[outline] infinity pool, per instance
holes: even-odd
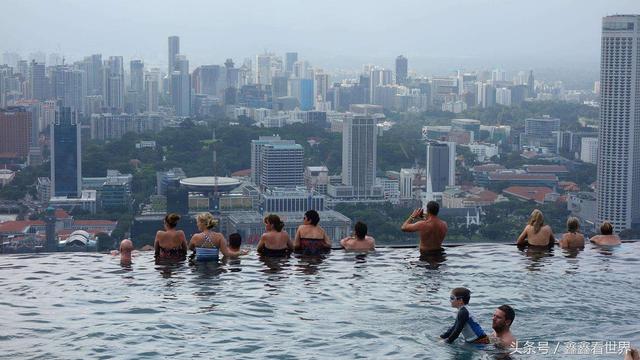
[[[628,341],[640,346],[640,243],[627,243],[610,251],[590,247],[575,255],[557,249],[550,254],[520,251],[509,245],[470,245],[448,248],[445,257],[420,260],[415,249],[381,249],[365,256],[336,250],[324,258],[292,258],[276,261],[263,261],[253,253],[240,259],[215,266],[155,266],[151,253],[139,253],[131,267],[122,267],[117,257],[103,254],[69,253],[0,256],[0,349],[2,358],[84,359],[91,358],[212,358],[287,359],[304,358],[491,359],[500,356],[493,348],[477,349],[463,344],[445,345],[436,336],[453,323],[454,309],[449,307],[449,292],[453,287],[466,286],[472,290],[470,308],[486,332],[491,331],[491,318],[495,308],[505,302],[515,307],[516,317],[512,330],[521,342],[549,342],[551,347],[562,342]],[[556,355],[518,355],[513,358],[567,358],[559,349]],[[573,355],[578,358],[623,358],[618,355]]]

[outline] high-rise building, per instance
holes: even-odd
[[[520,134],[520,146],[545,147],[553,151],[557,150],[557,134],[560,129],[560,120],[556,118],[551,118],[547,116],[540,118],[531,118],[525,119],[525,132]]]
[[[408,59],[401,55],[396,58],[395,63],[396,79],[396,83],[401,85],[405,85],[407,81],[408,71]]]
[[[597,164],[598,144],[598,138],[592,137],[582,137],[581,141],[580,160],[588,163]]]
[[[87,79],[87,95],[93,96],[100,95],[104,96],[103,91],[103,75],[103,65],[102,58],[101,54],[94,54],[89,57],[85,57],[82,64],[82,69],[85,71]]]
[[[103,94],[105,106],[111,111],[116,112],[122,112],[124,109],[124,96],[125,92],[123,59],[122,56],[111,56],[105,63],[103,69]]]
[[[63,65],[52,67],[51,72],[51,86],[52,98],[58,100],[62,100],[62,106],[71,108],[72,110],[80,112],[84,111],[84,102],[86,94],[85,79],[85,75],[84,71],[75,69],[69,66]]]
[[[315,74],[314,83],[314,94],[315,104],[323,103],[327,101],[327,93],[330,85],[329,78],[329,74],[321,73],[323,72],[319,72]]]
[[[426,155],[426,171],[427,181],[430,182],[430,188],[435,193],[439,193],[444,192],[447,186],[455,186],[455,166],[456,144],[452,142],[436,142],[427,142]]]
[[[356,115],[345,119],[343,124],[342,165],[342,184],[353,187],[353,196],[357,198],[367,198],[373,196],[377,166],[377,123],[374,117]]]
[[[370,94],[369,103],[373,104],[376,98],[375,96],[376,88],[381,86],[388,85],[392,84],[392,71],[390,70],[374,68],[370,72],[370,78],[369,76],[370,86],[369,84]]]
[[[78,120],[77,112],[73,111],[68,107],[60,107],[56,114],[55,122],[50,126],[51,136],[51,192],[53,197],[76,197],[80,196],[82,187],[81,180],[81,147],[80,124]]]
[[[604,17],[602,23],[600,93],[600,115],[597,187],[597,220],[599,224],[608,221],[613,225],[615,232],[640,226],[640,100],[639,96],[640,92],[640,15],[615,15]]]
[[[151,112],[157,112],[159,108],[159,74],[156,72],[150,72],[145,75],[145,99],[146,111]]]
[[[293,71],[294,64],[298,61],[298,53],[296,52],[287,52],[285,55],[285,72],[290,75]]]
[[[25,157],[28,155],[32,129],[32,113],[27,111],[25,107],[12,107],[5,109],[0,109],[0,153],[9,153],[14,154],[19,157]]]
[[[536,97],[535,86],[535,82],[533,72],[533,70],[530,70],[527,82],[528,93],[528,97],[530,98],[534,98]]]
[[[194,87],[197,94],[204,94],[214,96],[220,96],[226,87],[226,76],[224,67],[217,65],[203,65],[194,70],[193,78],[195,82]]]
[[[256,60],[256,83],[262,85],[267,85],[271,84],[271,76],[272,78],[271,70],[272,64],[271,62],[272,58],[272,54],[264,54],[260,55],[257,55]]]
[[[281,187],[295,187],[304,185],[304,150],[302,146],[294,143],[295,144],[267,144],[262,147],[261,152],[261,164],[260,179],[258,185],[263,189]]]
[[[172,97],[172,103],[174,107],[176,115],[185,117],[191,115],[191,78],[189,74],[189,62],[184,55],[176,55],[175,69],[171,75],[171,83],[172,89],[171,93]]]
[[[30,97],[37,100],[44,101],[46,97],[46,89],[45,64],[32,61],[30,65],[29,78],[30,93]]]
[[[509,107],[511,106],[511,90],[508,88],[497,88],[496,91],[496,104],[497,104]]]
[[[144,82],[144,63],[140,60],[130,60],[130,88],[139,94],[143,94]]]
[[[257,140],[251,140],[251,178],[252,182],[262,188],[269,186],[297,186],[304,184],[302,163],[303,155],[302,147],[298,145],[292,140],[281,140],[279,136],[262,136]],[[273,178],[277,176],[283,176],[284,172],[293,177],[290,179],[281,179],[282,183]],[[265,163],[267,157],[265,154],[267,148],[270,148],[269,163],[268,167]],[[281,169],[277,162],[281,157],[283,161]],[[298,177],[298,162],[300,166],[299,180]],[[291,155],[292,159],[282,158]],[[264,175],[264,171],[268,171],[268,175]],[[299,156],[300,158],[293,158]]]
[[[180,52],[180,40],[178,36],[169,36],[168,39],[168,64],[167,75],[169,79],[169,94],[171,93],[172,89],[171,83],[171,79],[172,75],[175,70],[175,63],[176,57]]]

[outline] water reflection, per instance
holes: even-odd
[[[522,254],[530,260],[526,267],[530,271],[540,271],[545,265],[549,261],[546,259],[554,256],[553,249],[546,247],[527,246],[525,247],[519,247]]]
[[[421,266],[427,269],[433,270],[437,270],[440,266],[444,264],[447,260],[446,253],[443,248],[443,250],[427,252],[422,252],[420,255],[418,266]]]
[[[265,273],[271,273],[276,274],[281,272],[284,268],[289,266],[289,261],[290,255],[279,257],[268,256],[260,255],[258,259],[265,267],[261,271]]]
[[[298,259],[298,263],[295,268],[300,272],[306,275],[316,275],[318,272],[319,266],[323,263],[326,258],[326,255],[297,255],[296,258]]]

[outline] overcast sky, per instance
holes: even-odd
[[[411,68],[421,70],[435,64],[452,67],[478,65],[510,67],[525,66],[598,66],[601,17],[616,13],[640,13],[640,0],[395,0],[391,1],[339,0],[306,1],[302,0],[245,0],[241,1],[195,0],[154,1],[147,0],[1,0],[0,52],[13,51],[25,56],[37,50],[60,53],[72,60],[94,53],[141,58],[152,64],[165,64],[167,57],[167,35],[179,35],[181,39],[181,53],[187,55],[193,65],[208,63],[222,63],[229,56],[239,63],[245,58],[267,50],[282,54],[286,51],[298,51],[301,57],[320,67],[357,67],[364,62],[390,66],[397,55],[403,54],[409,58]]]

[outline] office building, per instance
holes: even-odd
[[[640,15],[616,15],[604,17],[602,23],[600,95],[600,123],[598,139],[597,216],[598,224],[608,220],[613,226],[615,232],[640,226],[640,52]]]
[[[167,93],[171,94],[172,87],[171,84],[171,77],[176,68],[175,65],[176,57],[180,52],[180,40],[178,36],[169,36],[168,39],[168,61],[167,76],[169,80],[168,89]]]
[[[124,75],[124,68],[122,56],[111,56],[105,63],[103,69],[103,96],[106,109],[107,107],[110,111],[119,112],[124,111],[124,96],[125,92]]]
[[[598,138],[592,137],[582,137],[581,140],[580,159],[581,161],[593,164],[597,164],[598,154]]]
[[[441,193],[445,190],[447,186],[455,186],[455,166],[456,144],[452,142],[428,142],[426,149],[426,172],[427,182],[431,182],[426,187],[431,187],[431,191],[435,193]]]
[[[51,188],[52,197],[79,197],[81,194],[81,172],[82,174],[80,124],[78,118],[77,112],[72,111],[69,107],[60,107],[56,113],[55,122],[50,126],[51,136]]]
[[[540,118],[531,118],[525,119],[525,132],[520,134],[520,145],[523,146],[547,148],[552,151],[556,151],[557,147],[557,135],[560,129],[560,120],[556,118],[551,118],[547,116]]]
[[[408,59],[401,55],[396,58],[395,63],[396,79],[396,83],[400,85],[404,85],[407,83],[408,69]]]
[[[4,109],[0,109],[0,153],[10,154],[13,156],[23,158],[29,154],[29,147],[31,142],[32,132],[32,113],[23,107],[11,107]]]
[[[191,115],[191,78],[189,74],[189,62],[185,56],[181,55],[177,55],[175,61],[175,69],[171,75],[171,80],[172,92],[171,90],[172,103],[174,107],[176,115],[182,117],[187,117]]]
[[[377,123],[374,117],[363,115],[356,115],[345,119],[343,124],[342,165],[342,183],[353,188],[353,196],[357,198],[365,198],[373,196],[377,167]]]

